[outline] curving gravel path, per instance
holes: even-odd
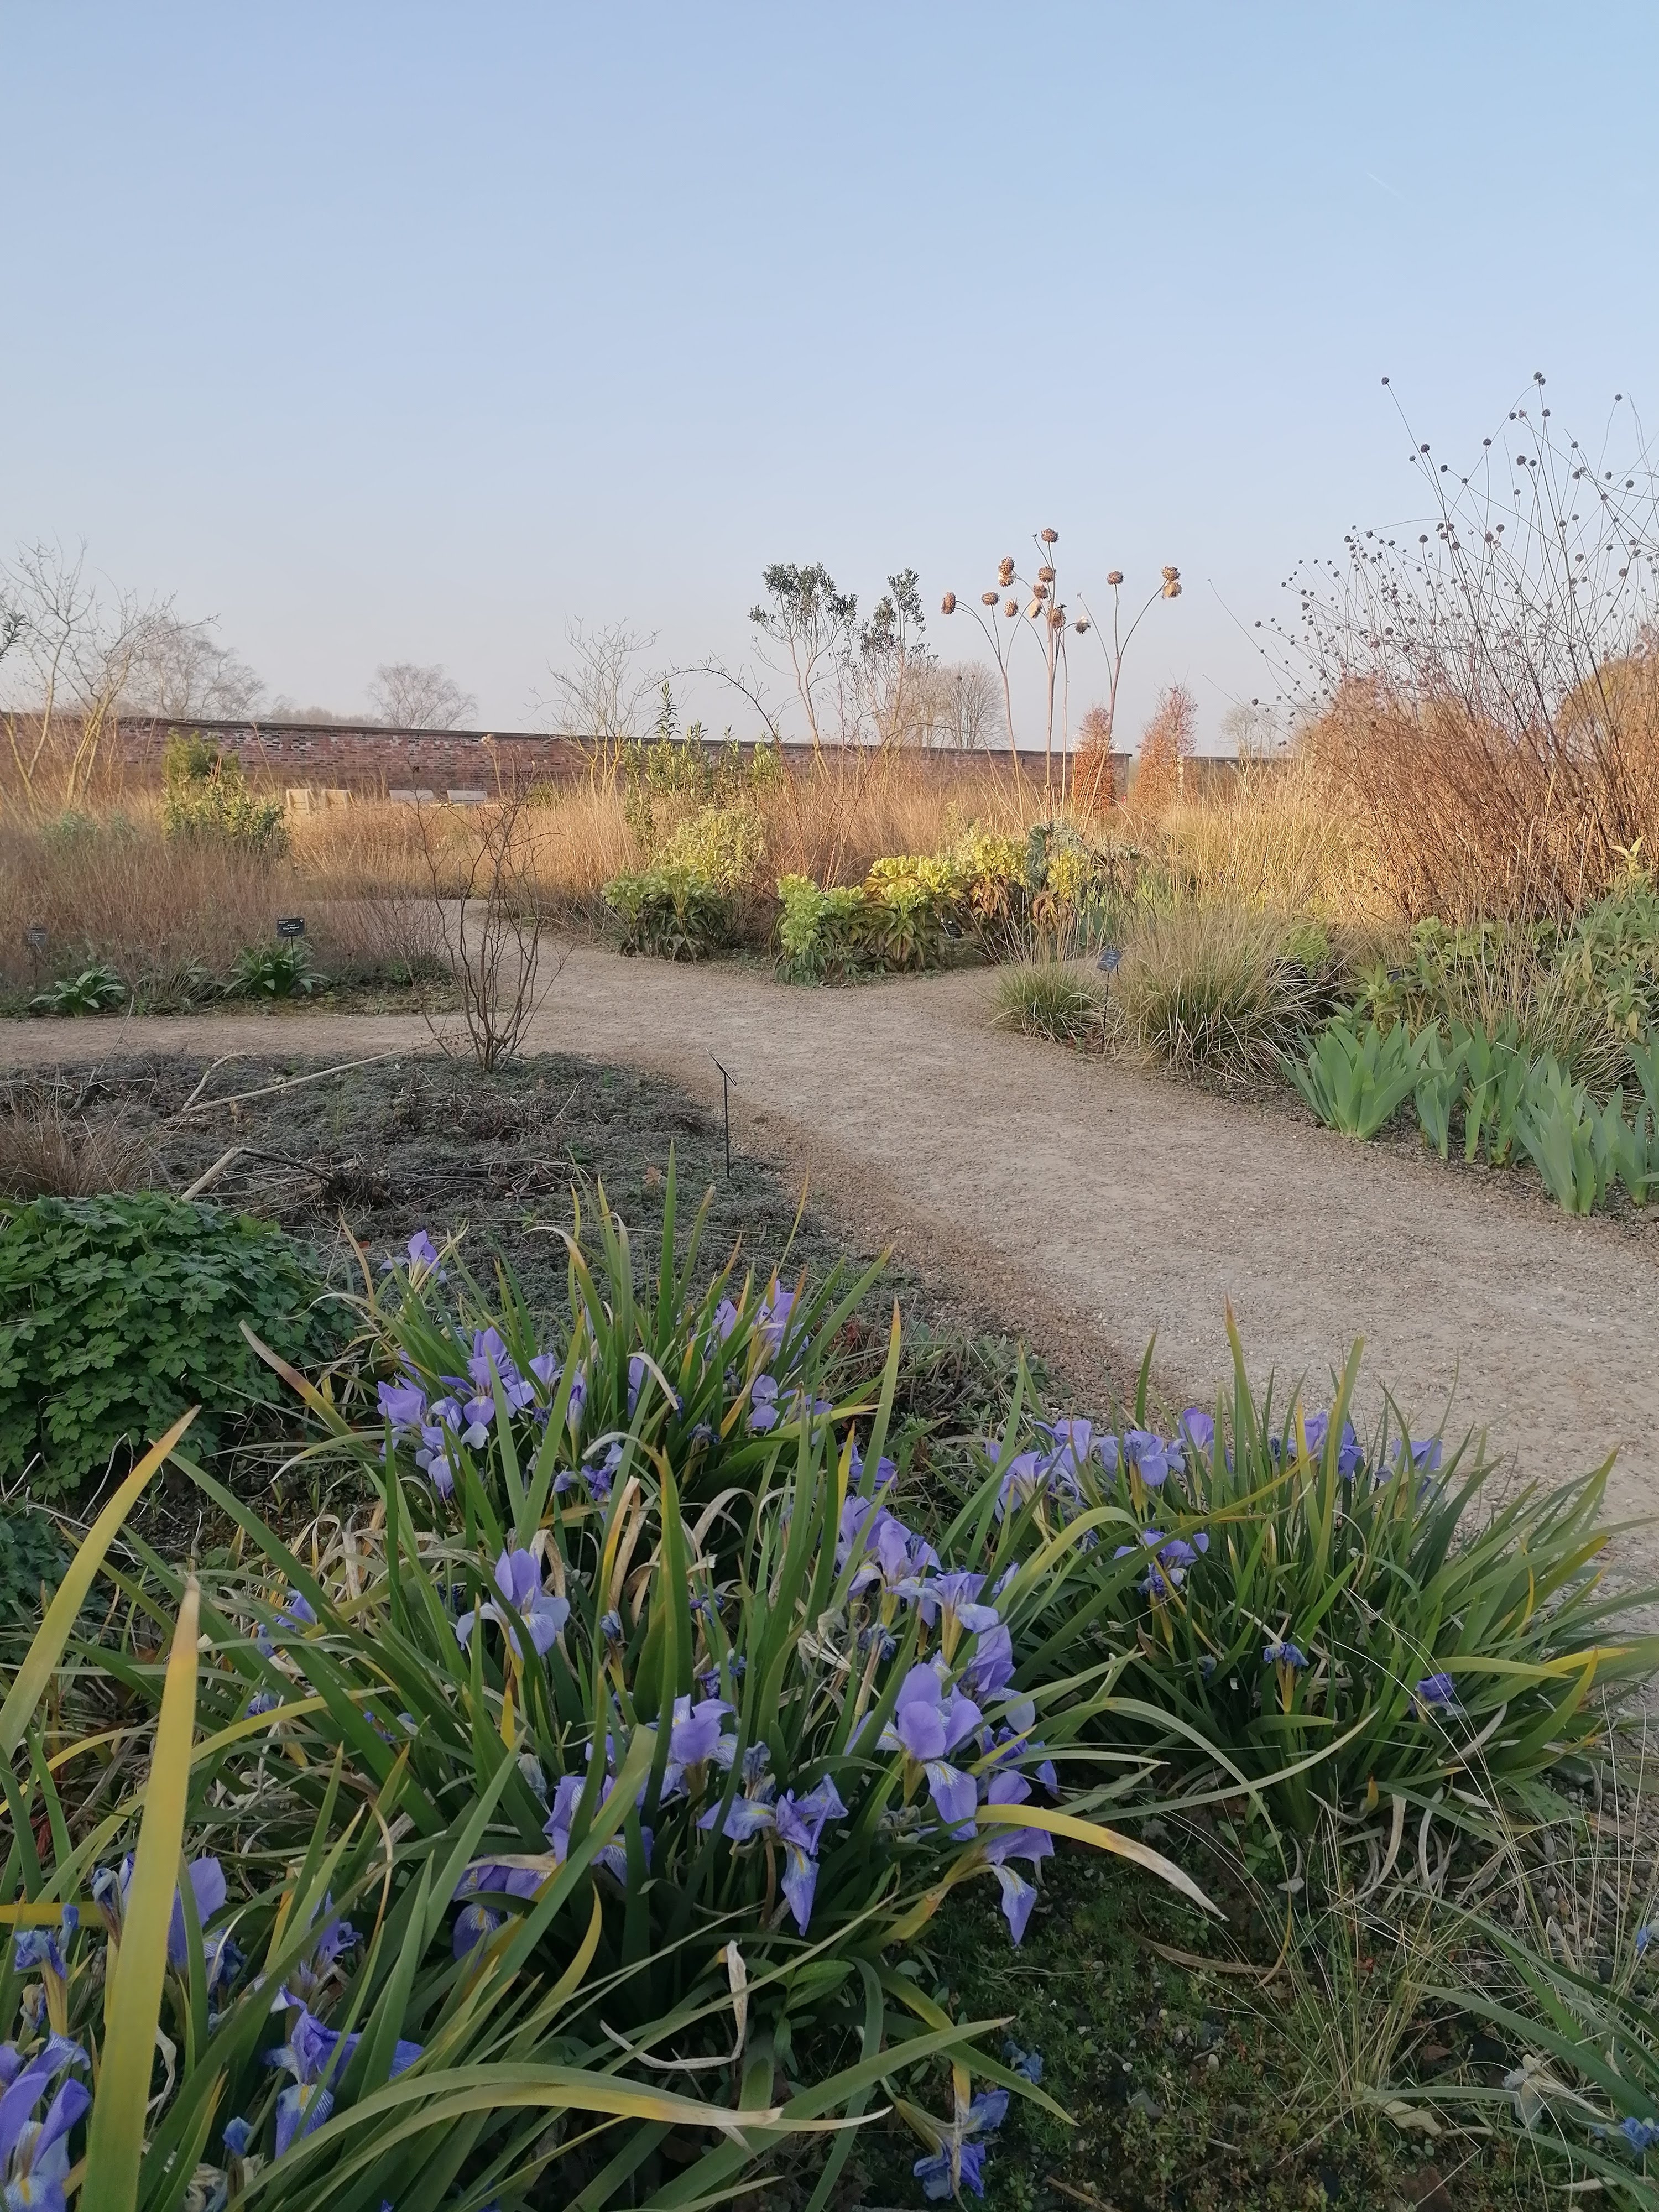
[[[794,990],[731,965],[680,969],[581,946],[570,953],[527,1044],[655,1068],[718,1106],[717,1056],[732,1075],[733,1144],[796,1160],[860,1231],[886,1238],[1055,1352],[1085,1388],[1105,1370],[1121,1389],[1155,1329],[1158,1382],[1169,1396],[1211,1395],[1227,1371],[1226,1305],[1231,1301],[1254,1370],[1322,1382],[1357,1334],[1366,1338],[1370,1400],[1386,1384],[1425,1433],[1454,1397],[1451,1428],[1480,1423],[1527,1477],[1577,1473],[1618,1449],[1613,1502],[1623,1516],[1659,1508],[1659,1224],[1566,1219],[1518,1179],[1448,1170],[1426,1157],[1355,1144],[1270,1109],[1240,1108],[1163,1079],[988,1030],[984,973],[893,981],[841,991]],[[295,1052],[346,1059],[386,1048],[429,1048],[421,1018],[295,1012],[198,1018],[9,1023],[0,1027],[0,1064],[96,1059],[123,1049],[269,1053],[289,1036]],[[1659,1561],[1659,1540],[1624,1546],[1626,1571]]]

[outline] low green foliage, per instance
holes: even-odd
[[[1024,963],[1005,968],[997,976],[993,1020],[996,1026],[1016,1030],[1054,1042],[1081,1047],[1102,1045],[1107,1000],[1105,985],[1095,974],[1071,964],[1053,960]]]
[[[97,1014],[112,1011],[126,1001],[126,988],[120,977],[106,966],[95,963],[75,974],[59,979],[29,1001],[32,1012],[63,1015]]]
[[[1312,1112],[1327,1126],[1362,1140],[1373,1137],[1415,1093],[1424,1058],[1423,1048],[1401,1025],[1382,1031],[1372,1022],[1361,1029],[1352,1018],[1338,1017],[1305,1042],[1301,1058],[1285,1058],[1284,1070]]]
[[[605,902],[622,924],[621,950],[627,954],[647,954],[678,961],[696,961],[729,948],[735,940],[735,901],[705,874],[692,867],[659,868],[612,878],[605,887]]]
[[[1600,1098],[1618,1074],[1622,1042],[1638,1038],[1659,1018],[1659,889],[1647,873],[1633,870],[1626,882],[1572,921],[1488,921],[1457,927],[1431,919],[1415,927],[1404,960],[1373,969],[1361,982],[1358,1006],[1386,1027],[1401,1022],[1415,1031],[1431,1026],[1510,1036],[1529,1060],[1547,1051]]]
[[[287,836],[281,799],[259,796],[248,787],[239,757],[234,752],[222,751],[204,738],[172,733],[164,750],[163,823],[169,837],[220,839],[258,854],[275,856],[286,850]]]
[[[817,981],[865,973],[916,971],[938,966],[956,946],[992,960],[1052,958],[1096,942],[1117,897],[1115,860],[1066,824],[1037,824],[1025,841],[969,830],[943,854],[879,858],[859,885],[823,889],[802,876],[787,876],[778,884],[782,974],[791,981]]]
[[[44,1513],[24,1505],[0,1505],[0,1623],[38,1614],[42,1583],[56,1584],[62,1577],[66,1556],[55,1524]]]
[[[197,1433],[209,1450],[276,1404],[280,1388],[241,1334],[244,1322],[284,1358],[320,1360],[335,1349],[341,1331],[329,1308],[317,1305],[325,1288],[311,1255],[267,1224],[149,1192],[71,1200],[44,1198],[0,1212],[0,1475],[15,1476],[40,1455],[29,1480],[36,1496],[58,1495],[101,1473],[115,1453],[160,1431],[192,1402],[204,1406]]]
[[[244,948],[223,987],[224,997],[259,1000],[290,1000],[311,996],[321,980],[313,969],[309,951],[302,939]]]

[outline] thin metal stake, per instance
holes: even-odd
[[[730,1182],[732,1165],[729,1103],[729,1077],[722,1064],[710,1055],[722,1077],[725,1159],[726,1180]]]

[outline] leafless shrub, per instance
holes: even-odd
[[[404,930],[413,974],[416,958],[431,948],[442,958],[459,995],[467,1042],[480,1069],[487,1073],[515,1054],[564,963],[544,942],[546,909],[536,875],[532,810],[525,795],[514,793],[465,816],[459,854],[449,824],[440,825],[440,809],[419,810],[417,818],[426,871],[427,902],[398,901],[389,926]],[[456,1048],[453,1034],[423,1008],[434,1039],[447,1052]]]
[[[1650,855],[1659,836],[1659,478],[1632,410],[1618,401],[1595,451],[1554,429],[1539,374],[1463,472],[1413,436],[1413,460],[1429,493],[1427,513],[1396,531],[1351,529],[1341,557],[1304,565],[1287,580],[1298,608],[1290,623],[1266,626],[1270,653],[1305,714],[1301,748],[1324,779],[1332,805],[1357,812],[1375,843],[1382,877],[1404,912],[1449,916],[1568,909],[1603,890],[1638,848]]]

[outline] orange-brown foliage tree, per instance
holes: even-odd
[[[1182,787],[1182,763],[1195,752],[1198,703],[1191,692],[1178,682],[1165,687],[1143,732],[1139,750],[1137,773],[1128,797],[1132,811],[1152,819],[1168,814]]]

